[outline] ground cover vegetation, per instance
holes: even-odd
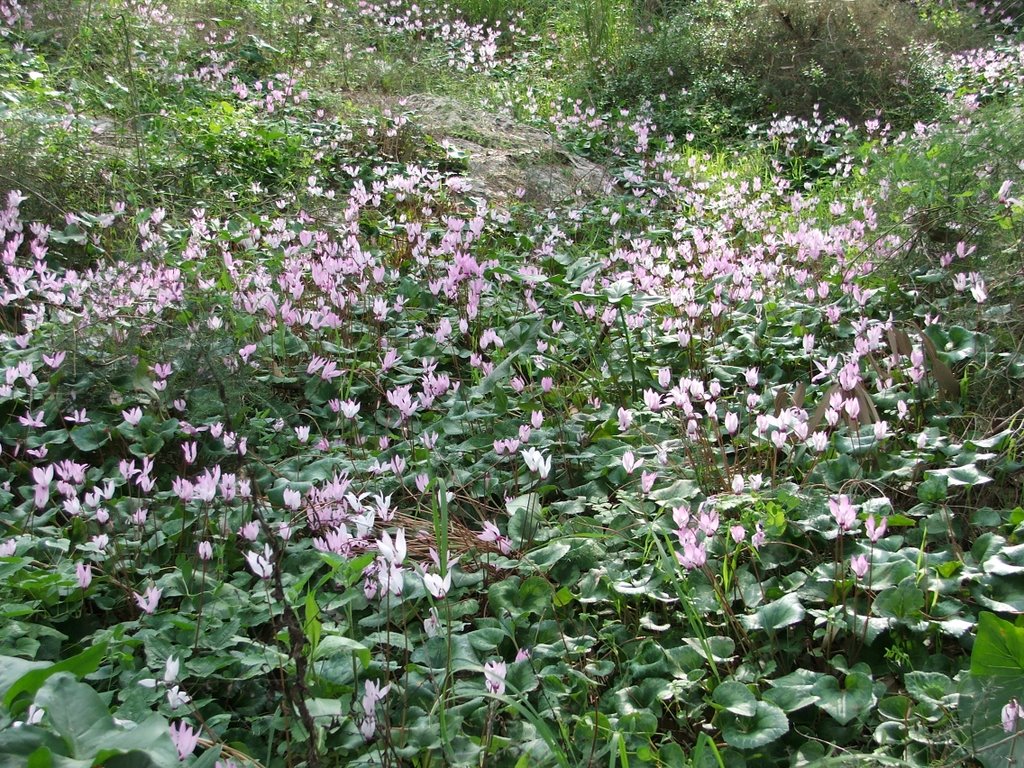
[[[446,5],[402,0],[0,0],[0,369],[0,766],[587,766],[1024,765],[1024,455],[1024,62],[1019,3],[745,0],[459,0]],[[601,187],[544,205],[519,189],[493,195],[452,140],[424,131],[406,96],[443,95],[537,130],[608,171]]]

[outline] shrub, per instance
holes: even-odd
[[[812,0],[808,2],[773,0],[759,5],[750,20],[749,35],[732,46],[729,54],[735,67],[756,79],[766,107],[774,112],[806,116],[820,103],[825,112],[857,121],[881,111],[891,120],[907,123],[933,113],[938,104],[927,62],[926,45],[930,38],[928,28],[906,5],[875,0]]]
[[[561,45],[566,60],[589,78],[600,78],[611,62],[618,60],[636,36],[633,8],[627,3],[616,0],[576,0],[560,8],[554,20],[555,35]]]
[[[692,132],[702,137],[726,134],[740,134],[752,115],[757,113],[758,96],[754,82],[744,73],[728,66],[729,38],[740,28],[742,15],[750,8],[750,3],[704,3],[676,14],[656,26],[654,33],[640,36],[624,49],[602,84],[599,99],[607,105],[636,104],[644,100],[650,103],[662,128],[678,135]]]
[[[641,36],[615,63],[601,93],[607,103],[649,101],[666,129],[716,135],[740,135],[747,124],[781,114],[810,118],[818,105],[824,115],[859,121],[881,112],[890,121],[904,126],[933,115],[942,104],[929,63],[930,47],[937,40],[932,27],[904,4],[869,0],[750,1],[731,4],[710,0],[686,7],[658,26],[656,34]]]
[[[884,190],[892,179],[898,179],[879,206],[885,215],[897,224],[902,246],[885,268],[896,279],[912,278],[917,302],[925,302],[947,325],[972,327],[990,336],[988,364],[971,373],[970,388],[972,410],[985,415],[995,424],[1024,405],[1019,380],[1021,373],[1020,340],[1024,331],[1021,320],[1024,304],[1018,286],[1024,267],[1024,208],[1017,194],[1024,180],[1024,134],[1021,107],[996,104],[977,111],[957,125],[944,126],[931,135],[915,136],[890,149],[884,160],[873,166],[870,177]],[[977,301],[973,306],[961,299],[973,294]],[[947,342],[947,350],[958,346],[957,342]]]

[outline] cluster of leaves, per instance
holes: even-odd
[[[16,123],[48,125],[23,146],[26,179],[53,182],[49,195],[10,191],[0,202],[0,502],[5,510],[0,547],[0,758],[13,765],[594,765],[806,765],[844,752],[925,765],[974,759],[994,767],[1020,751],[1021,629],[1003,617],[1024,613],[1021,305],[1019,88],[984,88],[986,68],[1024,70],[1008,56],[964,55],[947,74],[955,119],[904,134],[879,123],[786,118],[753,130],[741,151],[712,153],[666,135],[647,111],[603,115],[574,101],[541,105],[530,87],[508,94],[507,106],[546,121],[563,142],[605,159],[617,183],[606,195],[542,210],[475,199],[457,153],[422,136],[411,113],[360,109],[317,87],[328,75],[265,39],[297,40],[310,32],[310,55],[342,49],[355,72],[405,42],[447,75],[493,95],[528,71],[525,38],[476,3],[472,22],[408,4],[290,4],[214,17],[142,1],[129,10],[90,3],[84,24],[121,24],[116,47],[89,26],[71,43],[10,18],[2,94]],[[92,185],[92,206],[58,188],[73,179]],[[360,55],[336,46],[354,27],[366,36]],[[119,56],[130,59],[130,83],[112,74]],[[62,157],[49,132],[79,152]]]

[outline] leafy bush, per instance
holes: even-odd
[[[991,334],[989,348],[990,360],[971,373],[973,398],[970,405],[997,425],[1024,405],[1019,384],[1022,365],[1019,344],[1024,306],[1016,281],[1024,271],[1024,207],[1016,194],[1024,182],[1024,134],[1021,107],[997,103],[970,114],[959,122],[903,139],[894,145],[870,171],[884,191],[883,208],[900,213],[900,223],[893,229],[902,237],[885,266],[896,275],[914,280],[918,297],[951,322]],[[958,297],[966,292],[982,297],[995,305],[983,314],[963,307]],[[900,179],[894,186],[887,179]]]
[[[745,30],[749,37],[731,47],[730,57],[734,66],[755,76],[767,109],[776,113],[809,116],[817,104],[825,114],[860,121],[879,113],[893,124],[906,125],[933,115],[940,101],[934,91],[934,78],[924,50],[929,30],[907,4],[880,0],[811,0],[807,2],[772,1],[760,4]]]
[[[750,3],[704,3],[689,8],[656,25],[652,33],[641,35],[627,45],[613,60],[605,81],[597,83],[597,98],[607,104],[649,105],[663,129],[681,136],[691,132],[709,142],[716,136],[741,134],[752,117],[759,113],[760,96],[751,74],[731,66],[729,60],[730,40],[740,32],[744,15],[750,12]]]
[[[824,115],[859,121],[881,113],[885,119],[903,126],[934,115],[941,104],[927,45],[933,40],[932,30],[906,4],[879,0],[830,0],[723,3],[710,0],[691,4],[657,27],[654,34],[641,36],[615,61],[603,93],[609,103],[649,101],[661,124],[678,134],[692,131],[699,135],[740,135],[747,123],[765,120],[774,114],[810,118],[817,109]]]

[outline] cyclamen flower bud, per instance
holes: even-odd
[[[92,580],[92,572],[90,563],[76,563],[76,575],[79,587],[84,590],[88,588]]]
[[[865,528],[868,538],[872,543],[876,543],[885,534],[887,527],[887,521],[884,517],[877,524],[874,515],[870,515],[865,524]]]
[[[851,569],[857,577],[859,579],[863,579],[869,570],[869,562],[866,556],[862,554],[852,556],[850,563]]]
[[[724,423],[726,429],[731,436],[738,431],[739,425],[739,419],[737,413],[729,411],[731,412],[726,413]]]

